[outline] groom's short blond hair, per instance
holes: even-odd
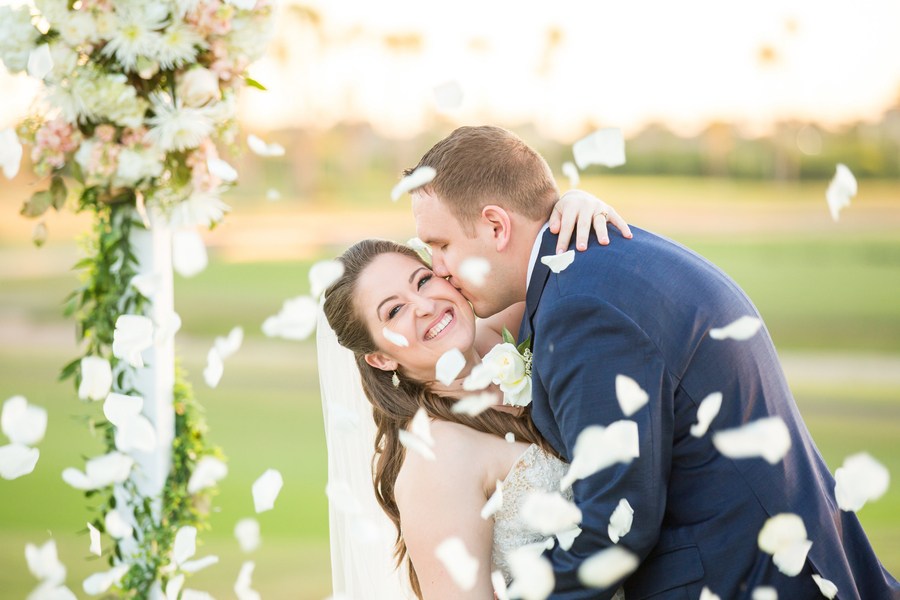
[[[434,179],[419,189],[437,196],[457,219],[465,231],[471,234],[484,206],[493,204],[536,221],[545,221],[559,195],[553,173],[544,158],[513,133],[500,127],[488,126],[467,126],[459,128],[433,146],[420,160],[416,167],[403,171],[407,176],[421,166],[433,167],[436,172]]]

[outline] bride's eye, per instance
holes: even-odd
[[[387,315],[387,319],[389,320],[393,318],[399,311],[401,307],[400,305],[396,305],[390,309]]]
[[[418,281],[417,288],[421,289],[423,285],[433,277],[432,273],[424,276]]]

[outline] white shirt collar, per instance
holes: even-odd
[[[544,232],[549,228],[549,222],[546,222],[537,235],[533,245],[529,261],[526,279],[526,292],[530,283],[531,275],[537,261]]]

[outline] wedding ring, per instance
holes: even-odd
[[[609,219],[608,212],[603,210],[602,210],[598,212],[600,213],[599,214],[603,216],[606,221],[610,220]]]

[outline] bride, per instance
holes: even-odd
[[[519,305],[478,323],[468,302],[448,281],[434,275],[413,249],[386,240],[363,240],[341,255],[345,273],[325,293],[324,314],[331,328],[319,326],[319,362],[328,437],[333,577],[336,591],[352,598],[493,598],[492,571],[495,584],[511,580],[507,554],[514,549],[546,540],[519,520],[518,509],[531,491],[555,491],[567,467],[538,433],[527,411],[520,417],[501,404],[502,393],[496,388],[497,405],[474,416],[452,411],[455,403],[466,394],[461,383],[484,354],[500,342],[503,326],[515,334],[525,306]],[[579,214],[578,239],[584,242],[592,220],[605,231],[606,219],[628,235],[628,227],[612,209],[591,198],[569,197],[554,209],[557,225],[570,232]],[[430,419],[433,456],[407,450],[399,439],[421,407]],[[449,548],[441,545],[454,537],[478,563],[475,579],[462,589],[447,565]],[[394,576],[388,553],[377,548],[378,516],[372,509],[372,496],[393,524],[394,556],[407,581]],[[454,348],[462,350],[467,365],[450,385],[435,381],[435,363],[445,352]],[[482,510],[497,488],[502,481],[503,507],[491,518],[482,518]],[[344,369],[349,362],[356,365],[374,422],[365,413],[358,380]],[[333,338],[353,355],[334,347]],[[607,218],[598,222],[592,218],[600,214]]]

